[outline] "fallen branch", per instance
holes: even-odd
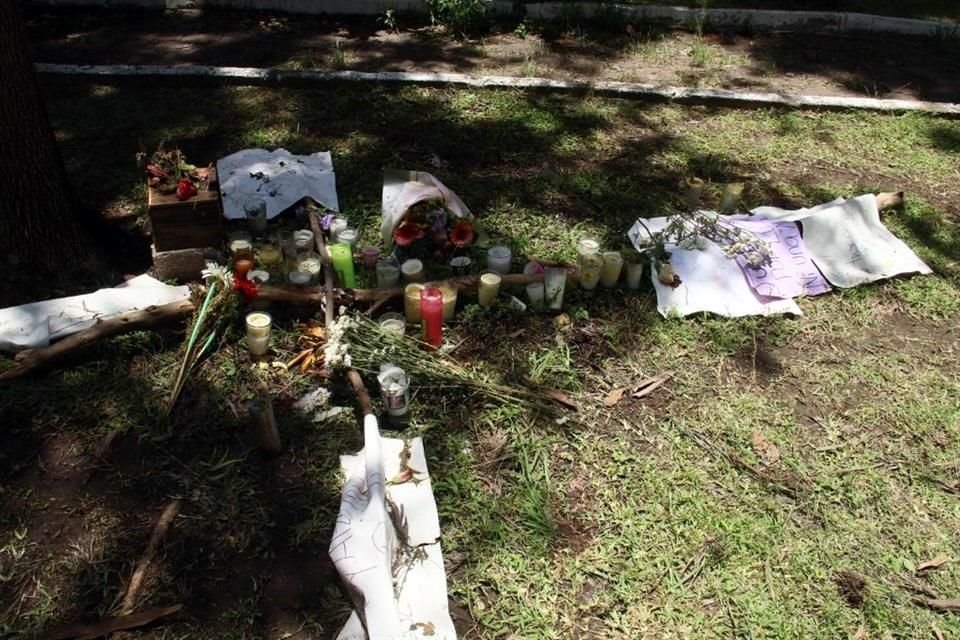
[[[194,305],[189,299],[160,306],[152,306],[145,309],[124,313],[108,319],[99,321],[91,327],[71,335],[49,346],[22,351],[16,357],[18,365],[0,374],[0,381],[10,380],[21,376],[35,369],[43,367],[74,353],[95,342],[121,334],[149,328],[188,316],[194,311]]]
[[[164,617],[174,614],[183,608],[182,603],[166,607],[159,607],[149,609],[133,614],[104,619],[92,624],[73,624],[56,630],[45,636],[45,640],[67,640],[73,638],[80,640],[90,640],[108,635],[115,632],[144,626]]]
[[[308,216],[312,232],[313,232],[316,246],[322,260],[324,275],[325,327],[329,329],[333,323],[334,319],[334,292],[333,271],[331,261],[324,242],[322,230],[316,214],[311,213]]]
[[[146,573],[160,543],[166,535],[173,521],[180,509],[181,504],[179,500],[174,500],[167,505],[158,520],[153,530],[146,549],[143,555],[138,562],[129,583],[121,604],[121,610],[124,614],[128,614],[133,610],[139,590],[142,586]]]
[[[349,369],[346,373],[348,380],[352,385],[357,396],[361,411],[364,416],[374,414],[371,400],[368,392],[358,372],[353,369]]]
[[[935,599],[919,597],[914,597],[910,600],[915,604],[937,611],[960,613],[960,599]]]

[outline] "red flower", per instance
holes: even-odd
[[[233,290],[240,294],[246,302],[250,302],[258,296],[258,288],[256,283],[248,279],[244,276],[240,277],[235,276],[233,279]]]
[[[450,240],[455,247],[462,248],[467,246],[474,240],[474,231],[470,222],[466,221],[461,221],[454,226],[450,233]]]
[[[396,244],[402,247],[406,247],[411,245],[418,240],[424,237],[425,233],[421,227],[412,221],[405,220],[393,230],[393,238]]]
[[[192,183],[189,178],[182,178],[177,185],[176,193],[178,200],[184,201],[199,194],[197,190]]]

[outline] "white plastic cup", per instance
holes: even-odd
[[[546,269],[544,273],[544,281],[545,301],[548,307],[553,310],[558,310],[562,308],[567,275],[566,269],[552,267]]]
[[[643,262],[637,262],[635,263],[628,263],[626,266],[626,288],[633,290],[639,289],[644,270],[644,266]]]
[[[531,306],[535,309],[543,308],[545,297],[545,288],[543,282],[534,282],[536,283],[531,283],[526,286],[526,293]]]

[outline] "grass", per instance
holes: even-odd
[[[744,204],[806,205],[867,190],[907,189],[907,207],[885,215],[885,222],[936,270],[932,276],[890,281],[802,301],[803,318],[661,320],[647,286],[638,293],[567,291],[570,326],[556,327],[551,318],[472,306],[462,314],[455,357],[500,376],[565,390],[581,409],[562,425],[505,405],[415,387],[409,433],[424,436],[442,527],[450,591],[470,638],[685,637],[835,638],[855,635],[861,625],[872,638],[955,636],[960,622],[913,604],[904,580],[922,581],[943,597],[957,597],[960,562],[920,574],[917,565],[957,546],[960,479],[960,368],[956,361],[960,291],[956,156],[960,122],[921,116],[769,110],[741,111],[518,92],[341,86],[324,90],[223,87],[104,87],[78,82],[48,82],[49,108],[70,173],[84,202],[94,208],[129,207],[143,199],[132,157],[138,142],[176,141],[198,163],[250,145],[333,152],[341,204],[367,238],[375,237],[383,166],[418,168],[435,155],[448,165],[435,171],[515,253],[572,260],[577,237],[592,233],[614,248],[636,216],[666,214],[681,206],[680,179],[693,175],[706,179],[705,205],[715,206],[724,182],[745,182]],[[29,638],[66,621],[104,615],[123,587],[163,504],[177,496],[185,505],[147,586],[151,605],[185,601],[191,615],[142,632],[143,637],[241,638],[267,635],[276,571],[293,563],[302,579],[299,618],[316,637],[331,637],[347,615],[347,602],[322,561],[338,505],[337,455],[360,447],[358,424],[350,411],[318,425],[293,414],[288,405],[318,381],[251,363],[236,336],[200,369],[170,422],[159,413],[182,336],[174,332],[132,334],[99,346],[59,371],[17,382],[0,396],[8,443],[0,460],[0,630]],[[254,454],[242,410],[257,380],[274,388],[286,454],[269,464]],[[674,379],[649,398],[604,406],[608,393],[669,369]],[[83,483],[90,453],[113,428],[126,434],[89,483]],[[867,586],[861,607],[851,606],[834,581],[846,571],[858,574]],[[780,460],[766,467],[753,443],[757,432],[779,449]],[[295,332],[283,330],[274,344],[278,360],[294,353]],[[273,309],[278,327],[293,327],[296,311]],[[334,403],[352,407],[351,395],[334,382]],[[102,128],[103,113],[115,114],[108,130]]]

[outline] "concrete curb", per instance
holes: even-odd
[[[551,20],[573,17],[617,16],[629,21],[646,22],[672,28],[690,28],[699,23],[712,30],[792,31],[814,33],[855,33],[888,34],[960,39],[960,25],[940,21],[903,18],[848,12],[767,10],[716,8],[707,9],[653,5],[636,5],[601,2],[546,2],[521,4],[506,0],[487,0],[488,11],[497,15],[513,15],[519,12],[536,19]],[[30,0],[35,4],[54,6],[101,6],[112,7],[129,6],[157,9],[178,9],[200,7],[213,7],[309,14],[366,15],[383,15],[387,10],[423,14],[430,13],[425,0]]]
[[[134,65],[73,65],[38,63],[35,67],[39,73],[51,75],[82,76],[105,80],[140,78],[208,79],[241,84],[272,84],[286,86],[313,85],[331,82],[372,82],[434,86],[453,86],[477,88],[505,88],[590,93],[624,98],[673,101],[685,103],[722,104],[743,107],[762,107],[783,106],[814,109],[855,109],[894,112],[923,112],[949,116],[960,116],[960,104],[921,101],[825,96],[800,96],[775,93],[744,92],[719,89],[702,89],[609,81],[572,81],[537,78],[494,76],[474,76],[453,73],[399,72],[319,71],[239,67]]]

